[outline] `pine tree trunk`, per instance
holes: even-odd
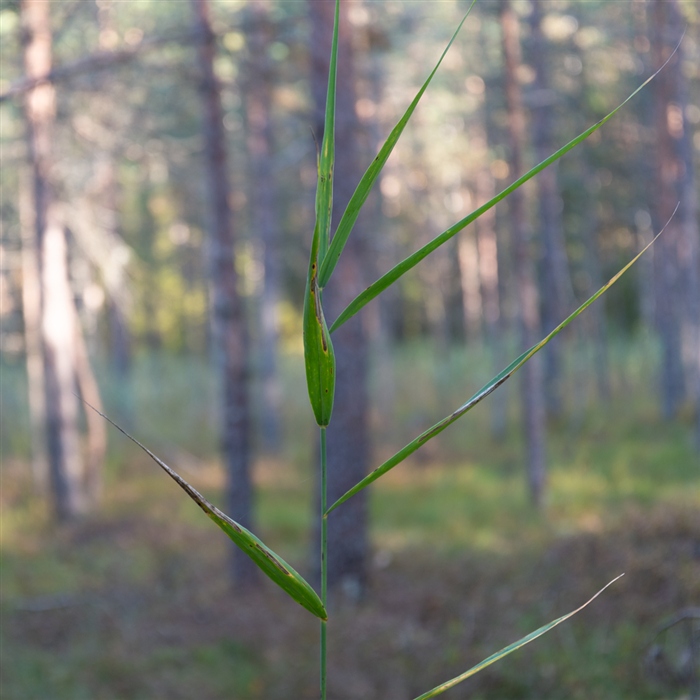
[[[700,415],[700,237],[697,218],[697,191],[694,176],[690,130],[685,120],[686,108],[688,103],[687,86],[682,67],[683,45],[678,50],[651,86],[654,92],[656,145],[654,208],[655,228],[663,226],[678,203],[678,211],[655,247],[656,311],[658,331],[662,342],[661,395],[664,415],[669,418],[676,414],[684,400],[690,400]],[[654,67],[662,65],[677,45],[684,31],[683,23],[676,0],[654,0],[651,15],[652,34],[651,41]],[[700,417],[698,417],[698,440],[700,444]]]
[[[211,291],[210,306],[212,317],[214,352],[221,393],[221,435],[223,459],[227,473],[228,487],[227,507],[231,516],[248,529],[253,529],[253,501],[251,472],[248,333],[243,303],[237,288],[237,277],[234,265],[235,243],[232,213],[229,203],[230,192],[225,133],[219,84],[214,72],[215,38],[210,25],[208,0],[191,0],[199,36],[198,57],[201,80],[205,169],[208,195],[210,199],[208,247]],[[234,582],[243,587],[253,586],[257,579],[257,570],[252,562],[240,549],[232,546],[232,570]]]
[[[573,303],[573,291],[570,276],[562,220],[562,202],[557,181],[557,163],[547,168],[536,177],[539,196],[539,224],[543,241],[541,278],[542,282],[542,327],[547,334],[566,317]],[[539,163],[554,152],[553,103],[555,94],[550,85],[548,45],[541,28],[544,17],[542,0],[533,0],[533,8],[531,19],[532,64],[535,70],[535,80],[533,88],[536,99],[532,109],[532,132],[536,159]],[[547,413],[554,417],[560,415],[562,408],[562,380],[563,344],[564,336],[560,335],[548,344],[544,351],[544,382]]]
[[[250,28],[247,34],[250,53],[245,90],[246,128],[247,147],[251,173],[249,195],[251,225],[257,245],[261,248],[264,274],[260,304],[260,338],[259,369],[261,384],[261,434],[263,450],[274,453],[279,450],[281,442],[280,412],[281,408],[281,391],[278,375],[278,309],[281,267],[279,257],[277,194],[273,164],[273,139],[271,119],[271,99],[272,79],[269,50],[272,40],[272,27],[268,13],[270,4],[257,0],[252,0],[249,18]]]
[[[88,510],[89,502],[85,487],[78,423],[79,414],[75,380],[76,358],[75,338],[80,331],[69,279],[67,243],[63,223],[53,195],[51,180],[53,131],[56,109],[55,91],[52,85],[44,83],[27,94],[25,110],[30,156],[34,182],[35,224],[40,285],[41,332],[47,448],[51,491],[56,516],[61,520],[70,520],[82,516]],[[50,22],[50,4],[41,0],[23,0],[22,17],[26,37],[24,57],[26,76],[30,79],[47,74],[51,70],[52,54],[52,40]]]
[[[334,413],[327,432],[328,446],[328,500],[332,503],[368,473],[370,456],[367,383],[368,369],[368,354],[366,332],[361,318],[356,316],[341,327],[334,335],[337,375]],[[358,157],[359,122],[355,110],[356,98],[350,28],[347,16],[347,3],[341,3],[341,16],[338,61],[336,116],[336,158],[334,196],[334,228],[337,223],[361,175]],[[369,545],[367,530],[367,493],[365,489],[328,516],[328,586],[353,598],[362,596],[366,587]],[[313,0],[308,4],[312,25],[312,89],[316,114],[314,121],[316,137],[321,144],[334,8],[334,0]],[[358,220],[324,296],[329,319],[333,319],[365,286],[363,275],[365,251],[362,222]]]
[[[28,400],[30,419],[31,441],[32,475],[33,485],[37,494],[48,495],[48,461],[46,449],[45,416],[45,395],[41,329],[41,284],[39,268],[35,214],[31,197],[30,173],[23,170],[20,176],[19,207],[22,245],[22,303],[28,388]]]
[[[497,234],[495,209],[491,209],[477,220],[476,227],[479,262],[479,275],[480,279],[486,342],[494,373],[500,372],[507,362],[503,339],[504,335],[499,288],[498,238]],[[507,387],[503,386],[492,396],[491,427],[492,435],[497,438],[504,438],[507,424]],[[495,196],[495,182],[492,174],[486,165],[477,175],[476,190],[476,207],[482,206]],[[485,147],[488,144],[485,127],[482,131]]]
[[[540,355],[535,355],[522,369],[521,397],[527,445],[527,466],[531,499],[536,507],[541,508],[544,503],[546,481],[545,410],[542,380],[543,376]],[[537,343],[540,326],[537,288],[531,249],[531,234],[528,228],[523,189],[519,188],[510,195],[511,227],[515,251],[516,273],[521,331],[523,350]],[[523,174],[522,154],[525,142],[525,121],[520,87],[517,80],[517,69],[521,62],[518,19],[509,0],[505,0],[501,6],[501,19],[505,64],[505,77],[512,172],[513,180]]]

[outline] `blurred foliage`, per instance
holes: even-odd
[[[552,428],[550,495],[545,519],[536,517],[527,505],[513,405],[507,435],[495,441],[489,437],[489,403],[379,484],[372,494],[374,565],[372,599],[339,614],[333,676],[347,684],[332,697],[404,698],[431,685],[576,604],[623,569],[630,578],[569,626],[474,682],[469,697],[656,699],[676,691],[653,685],[640,669],[645,644],[662,618],[699,599],[700,483],[690,438],[690,414],[663,426],[652,389],[659,356],[645,302],[651,266],[640,264],[604,300],[610,333],[611,403],[594,408],[596,354],[585,341],[567,342],[566,412]],[[315,697],[315,628],[268,588],[242,603],[225,586],[225,538],[212,539],[210,526],[140,454],[120,442],[110,444],[104,511],[85,525],[56,530],[28,483],[29,438],[21,316],[19,190],[26,154],[20,99],[0,102],[2,265],[0,272],[2,463],[0,575],[2,579],[2,693],[6,698],[98,699]],[[204,240],[205,216],[197,81],[187,2],[52,2],[57,67],[103,51],[139,50],[134,59],[75,74],[58,85],[55,179],[74,237],[71,255],[74,286],[108,414],[113,415],[215,501],[222,501],[222,476],[216,461],[216,383],[211,371]],[[370,229],[368,275],[371,279],[473,208],[476,174],[488,167],[501,188],[508,179],[497,4],[483,1],[476,9],[386,168]],[[269,3],[275,35],[271,45],[277,210],[282,266],[280,312],[284,450],[256,463],[257,506],[264,539],[302,570],[308,554],[314,445],[300,358],[300,311],[312,220],[315,155],[308,81],[308,26],[303,3]],[[403,279],[398,293],[387,301],[391,346],[388,366],[375,347],[372,417],[379,459],[468,398],[494,372],[480,341],[464,344],[456,252],[451,248]],[[580,299],[594,282],[591,253],[606,280],[650,237],[651,95],[646,91],[631,108],[560,163],[559,178],[572,283]],[[563,143],[608,112],[651,72],[644,3],[549,2],[546,29],[552,48],[556,141]],[[362,147],[366,161],[412,96],[464,10],[464,2],[414,3],[352,3],[359,76],[357,110],[372,135]],[[263,253],[249,222],[245,114],[247,2],[213,2],[234,190],[231,195],[242,252],[236,265],[256,334]],[[687,121],[700,168],[700,11],[696,2],[681,2],[687,25],[684,46],[690,93]],[[19,2],[3,2],[0,12],[0,94],[22,78]],[[132,346],[127,376],[114,370],[116,345],[106,309],[126,289],[122,303]],[[129,258],[116,290],[107,283],[111,251],[90,255],[78,233],[81,224],[94,239],[125,243]],[[434,329],[425,291],[439,289],[445,299],[449,344],[425,340]],[[506,219],[498,210],[504,315],[514,317]],[[528,69],[527,3],[523,3],[525,100],[532,77]],[[474,136],[485,123],[486,139]]]
[[[80,203],[88,199],[93,233],[120,236],[132,251],[125,283],[131,292],[127,321],[135,346],[163,347],[171,351],[206,354],[207,342],[203,180],[200,160],[199,101],[188,6],[184,2],[167,9],[156,1],[129,3],[100,0],[54,5],[55,66],[65,66],[91,55],[135,51],[135,57],[97,69],[77,71],[57,85],[59,108],[55,141],[55,178],[70,221],[86,217]],[[507,183],[499,27],[495,4],[480,2],[396,150],[380,183],[382,217],[372,220],[370,279],[473,208],[475,175],[489,165],[500,187]],[[652,98],[648,90],[622,115],[560,164],[567,245],[575,291],[583,298],[591,269],[581,246],[592,245],[605,275],[621,267],[648,233]],[[550,3],[544,26],[553,56],[551,66],[557,143],[563,143],[615,106],[651,70],[644,3]],[[312,212],[315,147],[308,128],[311,121],[307,77],[307,23],[302,3],[274,3],[270,5],[273,106],[274,168],[279,199],[274,204],[280,229],[283,302],[299,307]],[[361,146],[366,162],[419,83],[463,10],[460,2],[409,4],[395,2],[356,4],[350,12],[357,45],[358,113],[372,136]],[[220,50],[217,69],[223,84],[237,232],[244,253],[239,260],[242,290],[255,310],[262,280],[262,251],[249,223],[245,104],[248,15],[246,2],[213,3]],[[0,103],[0,124],[3,248],[9,254],[3,272],[3,348],[14,353],[21,346],[18,284],[14,253],[19,245],[17,167],[26,156],[19,98]],[[456,341],[462,336],[458,273],[451,248],[406,277],[392,306],[392,335],[412,338],[432,328],[424,291],[438,288],[445,299],[450,333]],[[72,250],[76,260],[88,257],[88,265],[76,265],[75,290],[96,349],[108,356],[112,346],[105,325],[90,320],[103,315],[105,301],[91,304],[86,289],[98,284],[111,294],[103,269],[78,245]],[[700,49],[698,12],[693,3],[680,3],[688,25],[684,45],[691,96],[687,117],[697,155],[700,151]],[[0,93],[22,77],[18,6],[5,3],[0,16],[2,77]],[[632,331],[640,324],[639,277],[647,273],[638,267],[606,301],[608,316],[616,328]],[[522,3],[525,61],[521,75],[526,101],[539,98],[529,90],[533,74],[528,61],[528,4]],[[507,222],[501,221],[504,273],[509,275]],[[114,171],[111,195],[99,175],[106,162]],[[513,290],[504,282],[504,311],[513,315]],[[107,227],[98,209],[112,207],[116,219]],[[475,125],[487,124],[487,143],[476,138]],[[152,39],[172,38],[152,46]]]
[[[585,600],[603,582],[624,570],[626,577],[570,625],[472,681],[464,689],[474,698],[679,698],[644,669],[645,654],[659,624],[700,596],[700,481],[688,423],[660,424],[648,372],[655,362],[655,344],[624,339],[613,342],[614,397],[607,409],[579,400],[580,414],[552,429],[550,491],[544,518],[530,508],[522,473],[520,435],[511,428],[503,439],[489,439],[489,410],[478,411],[437,439],[429,456],[400,466],[372,489],[372,583],[368,600],[336,609],[329,661],[338,685],[332,697],[399,700],[416,693]],[[104,508],[85,523],[54,528],[45,504],[33,495],[19,441],[14,455],[4,452],[0,555],[3,664],[0,679],[7,700],[31,697],[133,699],[152,698],[257,699],[316,698],[316,625],[270,585],[245,597],[230,591],[226,575],[227,543],[142,453],[119,441],[110,448]],[[135,361],[134,430],[216,503],[223,500],[224,485],[211,432],[211,370],[193,357],[151,355]],[[284,356],[285,453],[277,458],[259,458],[254,467],[260,532],[267,542],[303,571],[311,546],[312,428],[306,419],[303,362],[299,355]],[[397,386],[388,414],[373,419],[384,450],[404,441],[413,415],[418,421],[471,393],[489,366],[484,352],[453,353],[436,369],[431,345],[413,343],[396,356],[396,372],[410,367],[416,381]],[[22,432],[22,368],[4,365],[3,431],[18,441]],[[100,372],[108,412],[118,383]]]

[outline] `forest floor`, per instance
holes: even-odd
[[[444,695],[475,700],[690,700],[688,625],[681,621],[658,636],[658,630],[690,608],[700,609],[700,471],[690,436],[690,421],[663,424],[648,393],[640,389],[573,423],[563,421],[550,428],[549,495],[544,513],[533,512],[528,503],[516,429],[500,440],[474,439],[488,433],[488,411],[419,460],[398,467],[373,487],[371,502],[372,548],[370,587],[363,601],[334,600],[329,627],[329,697],[333,700],[408,700],[458,673],[530,631],[575,608],[620,572],[626,575],[578,616]],[[228,584],[228,541],[143,454],[116,439],[111,448],[101,511],[80,524],[55,527],[43,502],[32,495],[26,458],[4,456],[1,497],[0,696],[5,700],[309,700],[317,698],[317,621],[266,580],[250,594],[234,590]],[[301,572],[308,572],[313,481],[306,461],[313,448],[297,444],[281,458],[259,460],[255,469],[259,534]],[[223,480],[220,468],[190,443],[184,430],[180,449],[161,455],[215,502],[221,503]],[[135,429],[140,437],[178,430],[162,416]],[[402,442],[401,430],[391,427],[389,441]],[[287,432],[298,430],[288,416]]]

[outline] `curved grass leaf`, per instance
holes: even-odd
[[[401,462],[464,415],[506,381],[535,354],[545,346],[571,322],[617,281],[639,258],[654,242],[667,226],[668,222],[661,232],[641,251],[610,280],[543,339],[528,350],[523,353],[484,386],[465,403],[448,416],[420,435],[398,452],[369,474],[337,500],[326,512],[329,513],[357,493],[368,486]]]
[[[240,549],[244,551],[265,574],[297,602],[317,617],[327,620],[327,613],[319,597],[312,587],[287,563],[269,548],[257,537],[212,504],[170,467],[147,448],[99,410],[87,404],[100,415],[151,457],[229,537]]]
[[[581,611],[611,585],[621,578],[625,574],[621,574],[611,581],[599,591],[591,599],[575,610],[545,625],[514,643],[497,652],[462,674],[446,682],[419,696],[414,700],[426,700],[437,696],[479,672],[485,668],[544,634]]]
[[[324,256],[318,279],[319,287],[324,288],[329,280],[360,212],[375,182],[424,93],[456,38],[477,0],[472,0],[471,4],[432,71],[420,89],[404,114],[393,129],[378,153],[362,177],[341,218],[328,250],[328,254]]]
[[[339,0],[336,0],[333,32],[325,112],[324,131],[320,155],[318,161],[318,179],[316,195],[316,217],[319,234],[318,264],[323,261],[328,251],[332,213],[333,191],[335,119],[336,85],[339,21],[339,15],[340,11]]]
[[[648,78],[617,107],[595,124],[587,129],[515,181],[486,203],[442,233],[420,249],[409,256],[372,284],[355,298],[341,313],[331,326],[331,333],[352,317],[362,308],[435,250],[453,237],[459,232],[526,182],[579,144],[600,128],[645,87],[665,66],[674,54],[671,54],[665,63],[652,75]]]

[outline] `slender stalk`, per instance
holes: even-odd
[[[322,516],[321,525],[321,597],[324,608],[326,607],[327,597],[327,475],[326,427],[320,427],[321,449],[321,512]],[[326,700],[327,635],[327,620],[321,620],[321,627],[320,648],[321,646],[320,678],[321,700]]]

